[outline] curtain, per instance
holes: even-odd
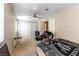
[[[38,29],[37,28],[36,24],[37,26],[36,22],[30,22],[22,21],[18,21],[18,32],[19,36],[25,37],[34,36],[34,32]]]
[[[27,36],[31,36],[31,24],[32,23],[28,22],[19,21],[18,24],[18,29],[19,35],[23,37]]]

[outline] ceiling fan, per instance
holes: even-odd
[[[33,16],[35,18],[43,18],[41,17],[36,15],[38,14],[34,13]]]
[[[36,14],[38,13],[34,13],[32,17],[35,18],[42,18],[44,17],[40,17],[39,15]],[[44,10],[48,11],[50,9],[47,8]]]

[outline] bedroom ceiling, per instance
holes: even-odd
[[[34,13],[38,14],[36,15],[44,18],[49,18],[53,16],[55,14],[62,11],[63,10],[73,6],[77,4],[71,3],[12,3],[11,6],[13,7],[14,13],[16,16],[16,17],[19,16],[33,16]]]

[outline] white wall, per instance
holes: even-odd
[[[63,38],[71,41],[77,43],[79,43],[79,5],[75,6],[74,6],[59,13],[54,16],[54,17],[56,21],[56,37],[59,38]]]
[[[38,21],[38,32],[39,30],[41,35],[45,30],[45,26],[44,22],[46,21]]]
[[[0,3],[0,41],[1,43],[4,39],[4,4]]]
[[[4,28],[5,34],[4,32],[5,36],[5,40],[7,41],[7,45],[10,53],[11,55],[11,52],[14,46],[14,42],[13,38],[14,38],[16,33],[15,32],[15,18],[12,10],[10,5],[8,4],[4,4]]]
[[[54,39],[55,37],[55,18],[53,18],[49,20],[48,23],[48,30],[54,34]]]
[[[55,19],[53,18],[49,20],[48,23],[48,30],[53,33],[55,34]]]
[[[38,29],[38,25],[37,22],[32,22],[31,24],[31,28],[32,36],[35,36],[35,31],[39,30]]]

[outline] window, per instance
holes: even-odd
[[[28,22],[19,21],[18,26],[20,36],[31,36],[31,24],[32,23]]]
[[[37,22],[30,21],[26,21],[18,19],[19,20],[16,20],[15,24],[16,22],[15,29],[17,34],[18,34],[18,36],[26,37],[30,36],[34,36],[35,32],[37,29]],[[17,26],[17,24],[18,24],[18,25]],[[18,32],[18,33],[17,33],[17,32]]]

